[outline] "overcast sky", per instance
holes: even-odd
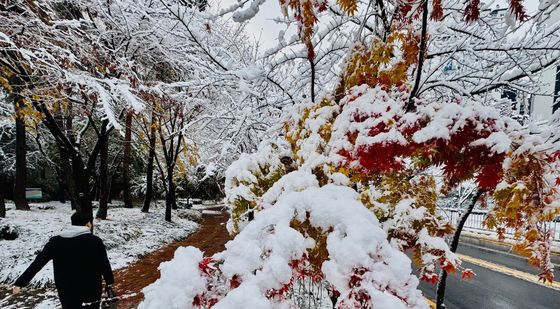
[[[280,30],[284,30],[284,26],[276,24],[272,19],[278,17],[282,17],[278,0],[266,0],[265,3],[261,5],[260,10],[256,16],[248,22],[247,29],[250,35],[254,37],[255,41],[260,39],[261,46],[263,47],[262,51],[274,46],[277,44],[278,34]],[[212,5],[216,11],[217,8],[226,8],[237,2],[237,0],[214,0]],[[524,0],[524,4],[528,12],[532,13],[536,11],[541,0]],[[495,7],[498,6],[502,8],[508,6],[508,0],[483,1],[483,3],[488,3],[492,2],[491,7]],[[249,6],[249,2],[245,7]]]
[[[277,43],[278,34],[280,30],[284,30],[285,26],[276,24],[272,19],[274,18],[283,16],[281,12],[278,0],[266,0],[264,4],[260,6],[260,10],[254,18],[248,21],[247,28],[248,32],[257,40],[260,38],[261,45],[266,49],[275,46]],[[222,8],[226,8],[238,2],[236,0],[215,0],[215,6]],[[244,6],[247,7],[251,2]]]

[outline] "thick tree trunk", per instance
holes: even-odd
[[[76,186],[76,190],[78,203],[76,206],[76,211],[87,214],[93,215],[93,211],[91,198],[90,191],[90,180],[91,176],[89,171],[84,165],[80,157],[73,157],[71,161],[73,173],[71,178],[74,182]]]
[[[474,195],[470,201],[470,203],[465,211],[460,218],[458,223],[450,245],[450,249],[452,252],[456,252],[459,242],[461,233],[466,222],[468,218],[481,195],[484,191],[478,190]],[[446,308],[444,303],[446,286],[447,273],[443,269],[440,273],[439,280],[436,291],[436,309],[442,309]]]
[[[171,212],[173,208],[176,204],[175,189],[173,178],[173,168],[172,166],[167,168],[167,175],[168,191],[166,197],[166,201],[165,220],[171,222]]]
[[[5,218],[6,214],[6,208],[4,198],[2,191],[0,191],[0,218]]]
[[[61,160],[61,167],[64,179],[65,188],[71,203],[71,207],[74,211],[78,208],[78,204],[80,203],[77,189],[75,179],[74,180],[71,164],[67,150],[62,147],[59,147],[60,156]]]
[[[149,144],[149,153],[146,172],[146,191],[142,209],[142,212],[149,212],[150,205],[153,195],[153,174],[155,154],[155,145],[156,139],[155,132],[155,128],[152,121],[150,129]]]
[[[71,203],[71,209],[76,210],[79,202],[78,195],[75,182],[73,177],[73,173],[69,156],[66,148],[59,144],[59,148],[61,179],[62,180],[58,183],[63,185],[63,191],[65,190]],[[68,116],[65,122],[62,113],[58,113],[55,118],[56,124],[66,132],[66,133],[71,131],[73,125],[72,121],[72,117]]]
[[[108,178],[108,136],[105,131],[106,131],[105,125],[102,129],[100,139],[102,139],[102,143],[100,147],[99,180],[99,207],[97,212],[96,217],[102,219],[106,219],[107,217],[109,191]]]
[[[16,156],[15,169],[15,182],[13,194],[13,199],[17,210],[28,210],[30,209],[25,196],[26,191],[27,173],[27,165],[26,156],[27,152],[26,137],[25,125],[23,117],[24,117],[23,113],[21,110],[24,104],[22,99],[18,97],[14,101],[16,118],[15,122],[16,140],[16,147],[15,152]]]
[[[66,197],[64,180],[61,178],[64,176],[60,175],[57,177],[58,187],[58,199],[60,203],[66,203]]]
[[[76,211],[79,212],[93,216],[93,213],[92,200],[88,190],[84,185],[84,182],[90,177],[80,177],[79,176],[81,185],[79,186],[78,191],[79,205],[78,203]]]
[[[92,201],[98,201],[99,199],[100,192],[99,187],[99,177],[95,177],[95,174],[94,176],[94,180],[93,185],[92,185],[90,190],[90,194]]]
[[[131,133],[132,115],[132,111],[130,111],[126,114],[125,125],[125,138],[124,142],[123,163],[123,176],[124,196],[123,194],[124,206],[127,208],[131,208],[133,207],[131,199],[130,186],[130,168],[131,146]]]

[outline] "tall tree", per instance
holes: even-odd
[[[15,116],[15,127],[16,145],[15,158],[16,162],[15,167],[15,181],[13,195],[13,199],[17,210],[30,210],[26,197],[27,175],[27,144],[26,140],[25,115],[24,111],[25,103],[24,98],[18,95],[13,95],[12,98],[14,104]]]
[[[133,113],[131,109],[126,113],[125,120],[125,133],[124,140],[123,163],[123,199],[125,208],[132,208],[131,190],[130,185],[130,166],[132,143],[132,123]]]
[[[96,217],[102,219],[107,219],[108,204],[109,194],[110,194],[108,169],[108,158],[109,136],[107,133],[107,125],[102,125],[99,138],[101,141],[100,149],[99,178],[99,207],[97,212]]]
[[[153,197],[153,181],[154,163],[156,152],[156,126],[154,112],[153,108],[152,108],[150,117],[148,139],[148,144],[149,150],[147,163],[146,170],[146,188],[145,197],[143,203],[142,212],[149,212],[150,205]]]
[[[56,142],[62,161],[70,197],[78,212],[92,213],[90,183],[95,175],[94,171],[102,142],[99,138],[98,122],[102,119],[101,125],[109,132],[116,127],[120,128],[118,113],[133,104],[139,104],[133,94],[132,77],[120,78],[127,69],[113,58],[103,41],[95,23],[84,19],[80,11],[73,2],[55,3],[40,2],[36,3],[26,2],[7,7],[0,6],[0,30],[2,34],[0,43],[0,65],[2,69],[0,80],[3,87],[8,93],[20,96],[30,103]],[[78,20],[81,22],[59,28],[56,22],[66,19]],[[94,132],[92,141],[83,137]],[[33,20],[33,27],[28,27],[29,20]],[[57,113],[63,113],[58,120]],[[63,117],[68,121],[60,121]],[[76,121],[78,125],[71,122]]]
[[[174,177],[177,164],[180,159],[180,155],[185,146],[184,129],[189,120],[187,119],[189,110],[185,110],[187,105],[167,97],[160,101],[158,108],[161,114],[158,118],[158,123],[157,130],[163,161],[157,160],[158,167],[164,180],[166,197],[165,220],[172,221],[172,210],[177,208],[176,186]]]

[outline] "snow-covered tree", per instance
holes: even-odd
[[[101,191],[106,191],[107,145],[112,131],[124,132],[126,149],[123,154],[125,162],[131,145],[132,131],[141,132],[142,128],[133,128],[139,121],[132,121],[132,117],[139,118],[144,107],[151,111],[156,101],[173,100],[178,109],[162,110],[169,115],[156,115],[158,119],[175,119],[194,114],[180,128],[166,133],[172,138],[185,137],[198,149],[205,162],[216,161],[222,168],[232,160],[231,152],[238,153],[252,150],[267,131],[278,108],[277,102],[284,100],[284,92],[270,86],[270,78],[263,76],[253,48],[248,42],[242,27],[216,19],[200,11],[200,6],[182,1],[113,1],[109,2],[85,1],[70,1],[58,2],[38,1],[33,4],[14,2],[2,7],[3,28],[2,33],[3,71],[2,84],[7,92],[19,95],[50,131],[58,146],[68,189],[73,205],[80,210],[90,211],[92,195],[86,193],[96,177],[97,158],[100,157]],[[176,141],[172,157],[180,157],[185,144]],[[104,217],[106,203],[102,201],[100,217]],[[34,27],[25,28],[29,20],[33,20]],[[170,166],[175,166],[175,160],[169,160]],[[133,143],[142,140],[137,136]],[[157,148],[160,143],[148,148]],[[170,115],[173,110],[179,114]]]
[[[359,212],[365,218],[373,217],[381,229],[364,233],[364,246],[346,248],[348,262],[368,244],[378,244],[379,236],[386,237],[393,251],[413,250],[413,259],[420,269],[421,279],[436,283],[448,273],[461,272],[467,279],[474,274],[463,267],[454,252],[459,233],[450,244],[445,241],[454,228],[436,212],[437,201],[466,181],[477,184],[464,207],[471,210],[477,202],[492,199],[494,204],[485,223],[489,228],[514,228],[518,243],[515,248],[541,269],[540,279],[551,282],[553,276],[549,256],[551,234],[542,223],[559,212],[557,191],[558,147],[553,138],[554,129],[525,126],[502,114],[496,107],[499,103],[491,92],[507,83],[527,90],[539,85],[531,80],[530,75],[556,63],[559,44],[557,25],[547,27],[544,20],[559,4],[542,5],[534,15],[529,16],[519,0],[510,1],[506,25],[502,26],[476,1],[385,1],[365,2],[340,0],[336,4],[323,1],[280,1],[288,22],[297,25],[298,38],[291,43],[292,53],[278,55],[288,65],[291,56],[309,64],[309,75],[293,75],[307,79],[299,89],[310,89],[308,99],[284,110],[279,138],[264,142],[254,154],[241,156],[226,173],[226,199],[233,215],[229,226],[236,235],[223,252],[205,260],[197,251],[178,252],[177,263],[183,258],[186,274],[202,278],[195,283],[175,284],[184,280],[170,274],[174,261],[159,281],[146,289],[144,308],[157,308],[159,299],[176,300],[164,291],[181,291],[181,305],[197,307],[257,306],[270,307],[293,306],[288,296],[299,277],[325,281],[334,296],[339,293],[338,308],[377,308],[398,307],[375,298],[380,293],[387,295],[386,285],[367,282],[385,277],[368,273],[376,267],[366,258],[355,264],[330,266],[338,258],[336,242],[363,226],[353,215]],[[338,45],[345,53],[343,60],[331,51],[331,68],[341,63],[336,79],[326,71],[317,75],[321,44],[330,38],[332,42],[347,39],[347,44]],[[232,7],[234,19],[242,21],[255,15],[263,1],[255,0],[245,9],[243,1]],[[290,239],[294,229],[310,245],[293,253],[298,242]],[[400,295],[401,306],[424,306],[417,298]],[[318,77],[325,90],[319,95],[315,86]],[[383,259],[384,255],[374,250],[368,256]],[[348,192],[358,203],[351,202],[342,191]],[[330,272],[335,269],[341,272],[339,278]],[[436,181],[434,175],[443,175],[442,181]],[[347,209],[347,205],[356,205],[356,211]],[[330,221],[333,210],[336,215],[336,222]],[[444,304],[441,292],[437,304]]]

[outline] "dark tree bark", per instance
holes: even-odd
[[[15,152],[16,156],[15,169],[15,181],[13,195],[13,199],[17,210],[30,210],[29,206],[25,196],[26,192],[27,172],[27,162],[26,157],[27,151],[25,126],[22,109],[24,103],[22,98],[17,96],[14,98],[15,112],[16,118],[15,122],[16,140],[16,147]]]
[[[416,70],[416,75],[414,85],[411,91],[410,99],[407,103],[406,107],[406,111],[411,111],[415,109],[414,101],[419,92],[422,69],[425,59],[426,55],[426,47],[428,38],[427,34],[428,16],[428,2],[427,0],[422,3],[423,6],[422,17],[421,42],[420,40],[418,62],[418,66]]]
[[[99,187],[99,181],[100,181],[99,177],[95,177],[95,175],[92,176],[94,176],[94,180],[93,185],[92,185],[90,190],[90,194],[92,201],[98,201],[99,199],[100,192]]]
[[[74,187],[75,189],[68,192],[71,200],[76,201],[75,207],[77,212],[85,213],[89,215],[93,215],[90,191],[90,181],[94,172],[97,158],[99,154],[101,143],[99,136],[99,132],[91,117],[86,125],[82,130],[80,134],[85,133],[87,128],[91,126],[95,131],[98,137],[94,145],[90,150],[87,155],[83,155],[80,149],[80,145],[75,141],[73,130],[63,129],[55,119],[52,113],[46,107],[43,102],[33,100],[32,102],[36,110],[42,113],[44,117],[43,122],[49,130],[57,143],[60,152],[61,158],[68,157],[68,165],[69,171],[67,174],[67,184],[69,188]],[[103,120],[101,126],[107,128],[108,126],[108,120]],[[106,129],[108,135],[113,129],[113,127]]]
[[[92,177],[100,147],[99,138],[88,152],[87,155],[82,153],[81,145],[75,140],[75,133],[71,126],[65,126],[58,121],[44,101],[28,98],[36,111],[42,114],[42,121],[52,135],[58,147],[61,157],[67,156],[69,170],[64,171],[68,176],[67,187],[75,186],[75,190],[68,190],[69,196],[75,204],[76,211],[92,215],[92,208],[90,192],[90,181]],[[25,87],[30,92],[36,84],[31,78],[36,73],[29,71],[27,66],[21,65],[21,54],[16,50],[6,50],[1,53],[3,62],[11,65],[9,69],[13,72],[9,79],[9,83],[14,86],[12,93],[21,93],[21,88]],[[15,196],[16,196],[16,205],[24,206],[23,202],[25,197],[25,178],[21,177],[24,173],[17,173]],[[16,170],[25,165],[25,141],[20,139],[20,145],[16,145]],[[80,132],[81,137],[91,126],[99,134],[91,115],[87,113],[88,119],[87,125]],[[16,135],[26,132],[22,123],[16,122]],[[73,115],[70,99],[67,120],[71,123]],[[97,102],[88,102],[86,97],[84,104],[92,103],[92,110]],[[108,126],[108,120],[103,120],[103,126]],[[108,134],[113,128],[112,127],[107,130]],[[18,103],[21,98],[13,101]],[[19,109],[16,104],[16,114]]]
[[[171,209],[177,209],[176,196],[176,190],[173,179],[174,170],[183,142],[183,130],[185,123],[185,115],[181,111],[181,105],[178,104],[169,108],[170,116],[169,120],[158,128],[159,137],[165,160],[165,165],[166,179],[163,179],[166,186],[166,206],[165,221],[171,221]],[[170,136],[166,138],[162,128],[165,126],[167,132],[171,132]],[[158,162],[158,168],[163,174],[164,170]],[[178,132],[178,135],[173,133]]]
[[[101,139],[100,152],[99,177],[99,207],[97,212],[96,217],[102,219],[107,219],[108,201],[109,196],[108,173],[108,141],[109,139],[106,133],[106,127],[103,127],[99,138]]]
[[[5,218],[6,214],[6,208],[3,194],[1,190],[0,191],[0,218]]]
[[[64,180],[65,189],[68,194],[68,197],[71,203],[71,209],[76,210],[78,207],[79,202],[77,190],[75,180],[72,174],[71,162],[70,161],[69,156],[67,152],[63,147],[59,147],[59,151],[61,160],[61,168]]]
[[[93,215],[92,199],[90,193],[90,181],[92,173],[83,163],[80,156],[74,156],[72,159],[72,168],[77,190],[77,194],[78,204],[76,210],[79,212]]]
[[[314,102],[315,102],[315,82],[316,76],[315,78],[316,73],[315,62],[314,58],[309,59],[309,60],[311,72],[311,80],[310,87],[311,101]]]
[[[166,201],[165,220],[171,222],[172,218],[171,217],[171,212],[176,202],[175,188],[173,178],[173,167],[171,166],[172,167],[168,167],[167,173],[168,191],[166,197]]]
[[[116,172],[116,168],[117,162],[119,156],[117,153],[113,159],[110,170],[111,171],[109,175],[108,184],[108,190],[107,188],[108,196],[108,202],[109,204],[112,203],[113,194],[112,196],[111,192],[112,194],[112,189]]]
[[[146,172],[146,191],[142,209],[142,212],[149,212],[150,205],[153,195],[153,174],[155,154],[155,149],[156,135],[153,116],[152,112],[152,120],[150,124],[149,147],[149,152],[147,165]]]
[[[133,207],[131,199],[130,184],[130,168],[131,146],[131,133],[132,115],[132,111],[128,111],[126,115],[125,124],[125,137],[124,141],[123,164],[123,183],[124,189],[123,193],[124,207],[129,208]]]
[[[61,172],[59,184],[63,186],[63,191],[68,194],[69,199],[71,204],[71,209],[76,210],[78,206],[79,201],[77,197],[78,195],[76,187],[75,182],[72,175],[72,170],[70,160],[68,153],[62,145],[63,144],[58,143],[59,154],[60,160],[60,172]],[[58,127],[65,132],[69,132],[72,130],[73,122],[71,116],[67,116],[65,122],[63,116],[60,112],[55,115],[55,122]]]
[[[60,203],[66,203],[66,199],[65,186],[64,182],[62,178],[64,176],[60,175],[58,176],[57,177],[58,189],[57,194],[58,192],[58,199]]]
[[[461,233],[466,222],[469,216],[472,212],[476,203],[484,191],[478,190],[470,200],[470,202],[465,211],[460,218],[458,223],[450,245],[450,249],[452,252],[456,252],[459,242]],[[436,309],[444,309],[446,304],[444,304],[446,285],[447,274],[443,269],[440,273],[439,280],[436,291]]]

